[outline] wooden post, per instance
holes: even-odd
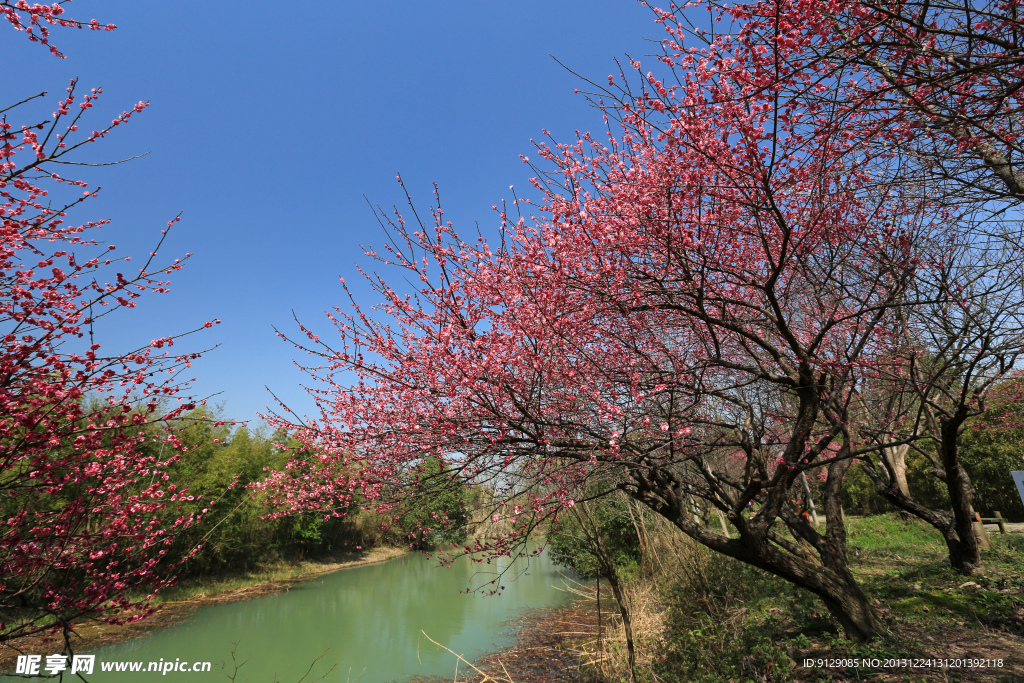
[[[994,515],[1001,534],[1006,534],[1007,532],[1004,519],[1002,517],[1000,511],[995,511]]]

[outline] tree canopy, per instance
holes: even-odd
[[[971,486],[956,449],[967,418],[982,411],[986,394],[1019,357],[1020,225],[1000,216],[1018,201],[1006,163],[1016,151],[1017,3],[990,3],[980,16],[973,5],[766,2],[698,3],[653,12],[667,32],[659,65],[646,71],[639,61],[591,88],[609,124],[608,136],[538,144],[540,206],[521,199],[501,208],[498,237],[463,238],[435,204],[432,224],[381,215],[391,230],[387,250],[367,253],[419,285],[412,293],[380,273],[367,276],[383,300],[373,315],[359,304],[330,316],[341,340],[333,344],[303,325],[304,348],[315,356],[319,418],[302,426],[278,419],[317,455],[296,459],[275,479],[277,500],[288,509],[343,512],[357,490],[381,509],[392,509],[406,496],[402,478],[425,457],[444,456],[467,482],[485,482],[514,506],[517,531],[467,552],[509,553],[531,525],[566,513],[594,478],[608,482],[706,546],[815,592],[851,637],[866,641],[881,632],[880,620],[849,570],[840,493],[852,462],[926,439],[934,440],[952,509],[931,521],[944,532],[954,567],[968,574],[981,568],[971,515]],[[827,521],[824,531],[810,525],[797,504],[804,476],[818,479]],[[721,512],[733,530],[728,536],[706,528],[692,514],[695,501]],[[1002,57],[976,51],[967,32],[978,30]],[[887,394],[907,398],[900,410],[878,410]],[[917,362],[923,350],[949,360],[926,368]],[[995,191],[956,199],[962,185]],[[705,31],[693,21],[702,8],[711,16]],[[340,371],[354,371],[355,383],[340,384]]]

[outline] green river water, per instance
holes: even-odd
[[[240,602],[201,608],[187,621],[136,640],[91,651],[96,656],[94,673],[86,680],[97,683],[167,682],[218,683],[229,681],[232,647],[241,666],[236,683],[296,683],[318,655],[327,651],[306,681],[314,680],[333,665],[337,666],[323,681],[346,683],[380,683],[423,675],[454,676],[457,659],[422,637],[421,631],[470,660],[511,643],[505,623],[526,608],[565,604],[570,597],[564,590],[564,579],[546,554],[517,561],[501,581],[506,588],[502,595],[486,597],[464,590],[477,587],[493,578],[494,566],[474,564],[463,558],[447,569],[415,552],[389,561],[341,570],[295,586],[287,592]],[[212,662],[209,672],[147,672],[148,662]],[[118,662],[142,662],[142,672],[102,672],[102,664]],[[1,681],[27,680],[5,676]],[[64,680],[78,680],[65,672]],[[460,664],[460,678],[466,667]]]

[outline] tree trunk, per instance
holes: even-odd
[[[812,493],[805,474],[801,473],[801,479],[805,494],[807,505],[809,508],[812,519],[815,526],[819,525],[819,521]]]
[[[600,579],[603,574],[607,579],[618,604],[620,614],[622,618],[626,642],[631,681],[635,681],[635,655],[634,636],[628,607],[621,589],[621,585],[613,559],[609,556],[603,544],[600,532],[592,517],[588,517],[592,527],[592,535],[588,534],[581,518],[577,512],[576,514],[581,523],[581,527],[587,537],[600,568],[597,578],[598,594],[597,593],[599,620],[598,625],[600,650]],[[695,502],[691,499],[691,505],[696,508]]]
[[[843,594],[837,597],[827,597],[819,595],[831,614],[839,622],[847,636],[856,642],[863,643],[870,641],[884,632],[884,626],[873,608],[860,590],[856,588],[856,593]]]
[[[906,477],[907,473],[906,456],[909,450],[909,444],[904,444],[894,447],[887,447],[882,449],[882,454],[886,461],[892,477],[892,482],[901,494],[910,497],[909,485]]]
[[[817,595],[842,627],[848,638],[860,643],[867,642],[884,633],[884,625],[849,569],[845,555],[845,532],[837,528],[816,546],[823,563],[814,562],[812,558],[799,557],[752,533],[750,527],[739,519],[740,539],[727,539],[693,523],[687,511],[679,510],[679,515],[673,522],[688,536],[715,551],[727,555],[780,577]],[[830,504],[826,510],[826,525],[841,526],[841,512]]]
[[[955,543],[951,543],[951,539],[947,534],[947,545],[950,551],[950,562],[953,569],[962,575],[970,576],[983,571],[980,545],[974,524],[973,501],[973,489],[968,475],[960,463],[958,455],[958,439],[960,428],[966,416],[966,405],[962,407],[949,421],[944,421],[941,427],[940,457],[946,473],[946,483],[953,515],[953,528],[956,536]]]
[[[867,642],[882,634],[885,630],[884,624],[850,571],[844,557],[834,556],[827,558],[828,566],[805,566],[809,563],[770,550],[764,554],[769,556],[771,565],[763,568],[817,595],[832,615],[839,623],[848,637],[858,643]]]
[[[983,569],[978,538],[974,525],[973,500],[973,489],[968,476],[959,461],[957,440],[963,420],[959,413],[941,425],[940,433],[939,456],[946,475],[945,482],[950,501],[950,511],[932,510],[917,502],[912,496],[907,485],[905,456],[908,447],[884,448],[881,457],[890,476],[888,481],[884,481],[870,462],[866,462],[866,472],[873,481],[882,497],[902,511],[925,521],[941,533],[947,546],[950,565],[957,572],[966,576],[974,575]]]
[[[817,595],[842,627],[849,638],[857,642],[867,642],[885,632],[885,626],[861,589],[849,568],[846,556],[846,537],[840,498],[843,479],[852,463],[847,438],[844,445],[828,466],[822,497],[827,526],[824,536],[802,518],[791,516],[785,523],[799,540],[806,541],[814,550],[806,554],[800,544],[772,530],[791,495],[791,491],[800,473],[795,467],[778,470],[769,486],[762,489],[767,494],[761,510],[749,519],[742,514],[742,504],[750,498],[749,491],[743,491],[732,506],[725,509],[732,524],[739,532],[739,538],[727,538],[706,528],[693,520],[686,496],[677,494],[672,473],[651,468],[655,472],[633,472],[635,488],[626,490],[630,495],[670,521],[686,535],[710,549],[766,571]],[[797,428],[810,432],[810,425],[797,424]],[[792,450],[801,444],[793,441]]]
[[[858,642],[865,642],[884,632],[884,626],[867,597],[860,588],[850,570],[846,553],[847,541],[846,528],[841,496],[842,486],[846,474],[853,465],[853,460],[848,458],[835,461],[827,469],[828,474],[822,491],[823,509],[826,519],[823,551],[820,553],[823,563],[832,575],[840,579],[840,586],[826,593],[817,593],[831,613],[843,627],[847,635]]]
[[[609,562],[606,564],[607,578],[619,607],[620,614],[622,618],[627,648],[628,663],[630,671],[630,680],[635,682],[635,667],[636,665],[634,633],[632,627],[629,610],[622,592],[618,575],[614,565]]]
[[[842,481],[853,462],[850,458],[841,457],[829,464],[821,496],[826,526],[824,536],[808,524],[795,527],[798,537],[813,547],[820,562],[815,562],[813,557],[801,557],[793,552],[797,547],[788,552],[782,547],[785,539],[773,539],[769,541],[767,528],[763,537],[755,526],[744,524],[738,519],[741,538],[734,541],[719,543],[713,549],[759,567],[817,595],[851,640],[861,643],[869,641],[885,632],[885,626],[849,569],[846,553],[846,531],[841,502]],[[709,545],[700,537],[695,539]]]
[[[947,547],[950,566],[959,573],[968,576],[975,574],[983,568],[980,556],[980,547],[973,523],[973,517],[969,507],[964,517],[968,524],[970,543],[964,543],[960,534],[961,524],[958,516],[946,511],[938,511],[927,508],[917,502],[889,489],[879,489],[882,496],[900,510],[925,521],[942,534]]]

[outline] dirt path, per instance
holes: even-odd
[[[94,622],[80,624],[72,636],[71,645],[74,652],[84,651],[145,636],[153,631],[169,627],[191,617],[200,607],[255,598],[285,591],[294,585],[338,570],[380,562],[406,554],[406,550],[398,548],[382,548],[370,551],[337,556],[322,562],[304,562],[300,566],[309,570],[297,576],[263,581],[239,588],[222,590],[211,595],[198,594],[186,600],[161,602],[155,606],[156,611],[144,620],[122,625]],[[0,645],[0,672],[13,670],[18,654],[54,654],[62,651],[59,640],[47,640],[40,635],[14,640]]]

